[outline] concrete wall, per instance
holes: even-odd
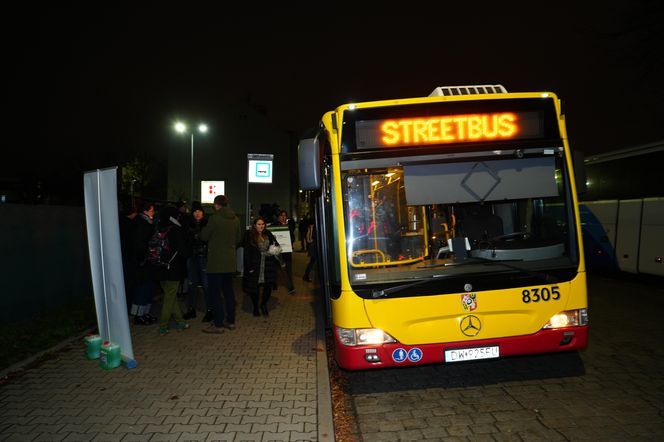
[[[0,289],[2,304],[0,311],[0,325],[28,318],[44,310],[87,297],[93,298],[93,292],[91,283],[84,208],[63,206],[2,204],[0,208],[0,274],[2,278]]]

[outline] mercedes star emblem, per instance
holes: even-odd
[[[473,315],[469,315],[464,317],[461,321],[460,326],[461,332],[466,336],[473,337],[479,334],[482,326],[480,320],[477,316]]]

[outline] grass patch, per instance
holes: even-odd
[[[87,299],[53,308],[32,318],[9,324],[0,325],[0,370],[4,370],[10,366],[26,359],[50,348],[65,340],[80,334],[97,324],[94,300],[91,296]]]

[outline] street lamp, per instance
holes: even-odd
[[[190,133],[191,139],[191,148],[190,171],[190,199],[189,204],[191,204],[194,198],[194,175],[193,171],[194,165],[194,132],[193,129]],[[188,132],[188,129],[185,123],[179,122],[175,122],[174,128],[177,132],[182,134]],[[197,129],[201,133],[206,133],[208,129],[207,125],[203,124],[199,124]]]

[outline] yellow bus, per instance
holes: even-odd
[[[298,147],[300,189],[312,191],[315,209],[321,289],[326,305],[328,326],[333,329],[336,361],[341,368],[351,370],[462,362],[515,355],[580,350],[587,346],[588,322],[586,283],[574,171],[575,161],[568,144],[560,100],[552,92],[508,93],[502,85],[437,87],[428,97],[345,104],[323,115],[320,125],[303,136]]]

